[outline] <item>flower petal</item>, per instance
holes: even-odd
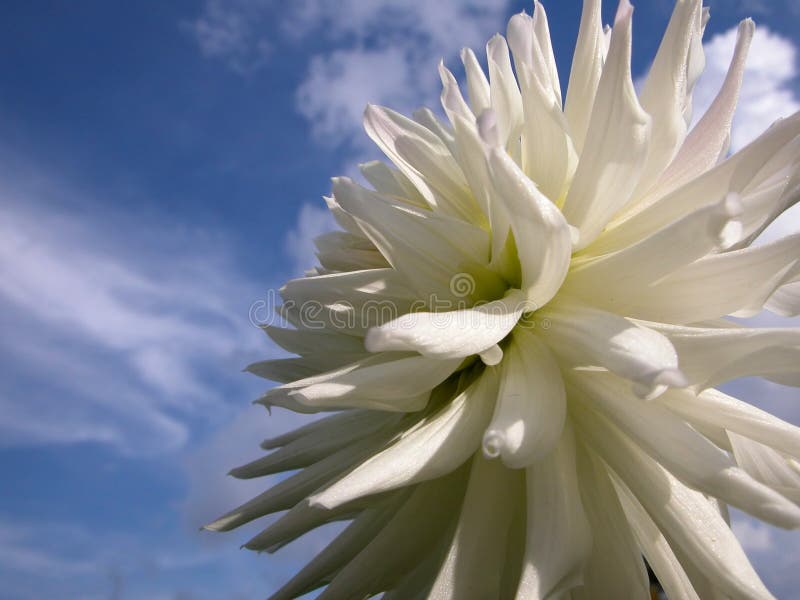
[[[598,295],[610,297],[629,294],[629,288],[637,289],[656,281],[681,267],[689,264],[721,247],[725,247],[739,240],[741,225],[736,219],[742,211],[738,196],[730,194],[717,203],[701,208],[670,224],[635,244],[598,258],[574,261],[562,292],[578,296],[594,303]]]
[[[715,327],[711,328],[678,326],[653,323],[642,323],[666,335],[677,351],[684,373],[689,381],[698,391],[736,378],[752,376],[789,375],[796,373],[800,358],[800,328],[777,328]]]
[[[332,508],[364,495],[374,494],[442,476],[456,469],[472,455],[479,444],[481,435],[489,421],[497,391],[497,376],[492,368],[488,368],[469,387],[444,406],[440,411],[421,421],[390,446],[364,462],[342,479],[311,497],[312,504]]]
[[[624,509],[630,527],[648,563],[654,571],[659,582],[670,598],[679,598],[689,600],[700,600],[700,599],[684,569],[664,535],[635,497],[625,485],[617,479],[614,483],[618,492],[618,496]]]
[[[786,458],[769,446],[729,431],[728,434],[737,464],[757,480],[769,486],[794,502],[800,504],[800,473],[790,466]]]
[[[476,215],[477,206],[469,193],[461,171],[444,142],[435,134],[425,127],[387,108],[368,105],[364,117],[364,126],[367,133],[386,155],[414,185],[433,210],[469,222]]]
[[[474,458],[457,528],[445,559],[434,579],[434,583],[427,597],[431,600],[450,600],[454,598],[500,598],[501,578],[506,562],[514,559],[505,554],[513,518],[518,500],[524,496],[524,485],[521,471],[513,471],[506,468],[500,463],[486,460],[478,454]]]
[[[568,84],[564,113],[569,126],[570,136],[577,152],[581,154],[582,152],[605,59],[606,48],[601,18],[601,0],[584,0],[579,31]]]
[[[622,317],[577,304],[568,304],[563,301],[536,314],[540,320],[549,322],[549,327],[540,334],[558,356],[574,367],[603,367],[635,383],[633,387],[636,394],[647,399],[655,398],[666,390],[668,386],[682,387],[686,385],[685,379],[679,370],[677,353],[665,336],[645,327],[641,327]]]
[[[778,418],[749,404],[714,389],[708,389],[696,395],[691,392],[682,390],[670,390],[659,399],[660,403],[686,420],[697,428],[705,426],[721,427],[762,443],[795,457],[800,457],[800,428]]]
[[[795,281],[779,287],[769,298],[765,304],[765,307],[772,312],[782,316],[793,317],[800,314],[800,281]]]
[[[367,509],[357,516],[347,528],[330,543],[290,580],[271,596],[269,600],[289,600],[305,594],[327,583],[326,576],[330,576],[348,564],[384,527],[396,513],[402,504],[399,497],[387,505]]]
[[[410,571],[425,558],[426,554],[436,548],[441,539],[457,516],[465,488],[467,469],[463,468],[450,474],[419,485],[413,491],[410,497],[386,525],[363,549],[358,555],[340,570],[329,585],[318,598],[324,600],[343,598],[366,598],[391,588],[405,574]]]
[[[537,2],[533,19],[523,12],[513,15],[508,26],[508,40],[514,54],[515,66],[521,89],[523,102],[522,149],[521,162],[523,171],[532,179],[543,193],[555,203],[562,201],[562,193],[573,173],[577,162],[577,156],[568,134],[568,126],[561,108],[561,100],[546,15],[542,6]]]
[[[678,324],[708,320],[734,313],[738,316],[751,316],[759,312],[772,294],[780,285],[794,278],[800,270],[800,233],[766,245],[708,256],[676,271],[653,285],[639,289],[636,294],[606,300],[598,298],[597,304],[637,319]]]
[[[592,533],[582,505],[576,471],[575,442],[571,426],[567,424],[563,430],[561,438],[551,454],[526,469],[527,498],[527,536],[523,568],[516,596],[517,600],[554,598],[583,583],[583,569],[592,549]]]
[[[497,119],[499,142],[503,148],[509,148],[518,137],[523,120],[522,98],[512,68],[507,44],[505,39],[497,33],[488,43],[486,47],[491,97],[491,105]]]
[[[436,360],[414,355],[386,353],[373,356],[333,371],[282,385],[267,392],[262,399],[263,403],[279,403],[284,396],[306,406],[332,409],[349,408],[366,408],[402,412],[420,410],[426,406],[430,391],[452,374],[461,363],[461,359]]]
[[[731,64],[722,87],[707,111],[690,132],[677,155],[661,177],[656,187],[660,195],[671,190],[696,177],[710,168],[723,156],[729,143],[731,123],[738,99],[748,50],[756,27],[750,18],[740,22],[737,34],[737,40]]]
[[[359,164],[359,170],[364,177],[377,192],[390,197],[395,201],[406,203],[427,210],[430,206],[411,181],[400,171],[390,167],[381,161],[375,160]]]
[[[258,496],[227,513],[203,528],[215,531],[228,531],[263,516],[291,508],[310,494],[348,470],[384,445],[392,433],[381,431],[349,445],[306,468],[281,481]]]
[[[704,64],[702,45],[702,11],[701,0],[679,0],[676,4],[668,26],[639,96],[643,110],[652,116],[652,133],[646,162],[633,197],[637,198],[647,191],[674,157],[684,140],[690,122],[684,117],[688,110],[691,115],[691,94],[693,85]]]
[[[574,411],[580,426],[580,434],[602,457],[641,503],[662,532],[668,532],[671,539],[717,587],[733,598],[772,599],[771,595],[758,577],[730,528],[702,494],[686,487],[601,416],[593,412],[590,417],[580,411]]]
[[[485,110],[491,107],[490,90],[490,85],[473,51],[468,48],[464,48],[461,53],[461,57],[464,67],[466,76],[468,93],[471,109],[475,115],[479,115]]]
[[[569,267],[572,247],[572,231],[557,207],[538,190],[534,184],[502,149],[492,148],[489,160],[496,192],[511,218],[511,224],[520,257],[522,273],[522,288],[530,302],[536,307],[544,306],[555,294],[563,282]]]
[[[504,464],[510,468],[520,468],[529,466],[549,454],[561,436],[566,414],[566,397],[558,364],[546,345],[537,337],[523,328],[518,328],[514,333],[500,368],[500,387],[493,418],[483,436],[483,453],[489,458],[501,457]]]
[[[740,508],[761,519],[782,527],[792,528],[800,526],[800,509],[763,484],[750,477],[724,452],[682,420],[658,403],[642,403],[627,394],[623,384],[602,373],[585,373],[571,378],[570,396],[579,399],[589,407],[603,413],[641,448],[677,477],[694,488]]]
[[[582,502],[592,531],[593,545],[591,555],[586,566],[583,586],[575,588],[571,593],[574,600],[589,600],[593,598],[650,599],[650,587],[647,574],[640,550],[632,535],[631,528],[621,506],[606,466],[584,446],[578,445],[578,473]]]
[[[636,185],[647,154],[650,132],[650,117],[640,106],[633,85],[630,68],[632,7],[627,0],[621,0],[617,14],[607,60],[600,80],[583,151],[562,210],[568,222],[580,230],[577,247],[582,248],[591,243],[620,209],[626,205]]]
[[[330,454],[360,439],[379,431],[394,429],[402,417],[396,413],[384,413],[371,411],[367,413],[371,418],[353,419],[340,423],[338,427],[325,435],[318,429],[315,434],[303,436],[287,444],[278,450],[244,465],[231,470],[229,474],[240,479],[248,479],[306,467],[321,460]]]
[[[462,301],[488,297],[505,288],[500,278],[486,269],[490,256],[489,237],[481,228],[452,218],[426,211],[418,211],[391,203],[387,199],[344,178],[334,179],[334,194],[344,209],[355,217],[362,228],[391,264],[417,291],[417,296],[426,304],[432,294],[440,300]],[[454,295],[451,286],[452,277],[461,273],[468,273],[476,286],[470,298]]]
[[[365,338],[365,346],[370,352],[389,351],[416,351],[425,356],[442,359],[464,357],[482,353],[506,337],[516,324],[524,310],[532,310],[522,291],[511,289],[503,299],[479,305],[473,308],[446,312],[417,312],[408,314],[369,330]]]
[[[771,182],[796,171],[797,139],[800,132],[800,113],[784,119],[779,120],[753,142],[720,164],[666,193],[651,194],[613,222],[598,240],[586,249],[589,254],[598,255],[629,246],[645,238],[669,224],[703,207],[717,202],[728,193],[738,194],[744,210],[742,220],[747,225],[746,234],[752,229],[752,225],[762,222],[774,213],[774,207],[758,199],[758,192]]]

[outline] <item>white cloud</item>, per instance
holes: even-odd
[[[230,68],[243,75],[249,75],[264,66],[272,53],[272,45],[267,38],[259,34],[257,18],[262,9],[268,4],[260,0],[207,0],[203,11],[195,20],[182,23],[182,28],[194,38],[204,56],[225,61]]]
[[[367,102],[397,106],[410,106],[419,96],[417,73],[403,48],[393,46],[380,49],[355,48],[335,51],[329,54],[314,56],[311,60],[307,77],[297,90],[297,106],[300,113],[307,119],[316,138],[327,143],[335,143],[351,139],[359,130],[363,112]]]
[[[299,212],[296,225],[293,229],[287,232],[285,240],[285,252],[292,261],[294,274],[299,275],[316,264],[315,247],[313,243],[314,238],[324,233],[331,231],[336,228],[334,221],[329,211],[323,207],[316,207],[309,204],[304,204]]]
[[[731,141],[731,150],[736,151],[756,137],[778,118],[789,115],[800,109],[800,103],[791,86],[798,74],[796,62],[797,48],[791,40],[771,31],[765,26],[758,26],[749,51],[739,102],[734,120]],[[707,109],[722,84],[732,56],[736,38],[736,27],[714,36],[704,45],[706,57],[706,68],[694,91],[694,119],[698,119]]]
[[[773,545],[770,529],[768,526],[757,520],[738,513],[731,521],[731,526],[734,533],[743,547],[748,552],[763,552],[771,549]]]
[[[361,115],[367,103],[381,103],[406,113],[422,105],[438,106],[438,80],[436,65],[441,57],[452,63],[463,46],[473,47],[478,53],[492,34],[504,29],[510,0],[346,0],[335,2],[324,0],[297,0],[288,5],[269,0],[206,0],[203,10],[195,20],[184,24],[205,56],[224,60],[232,69],[249,74],[265,64],[269,53],[261,51],[261,46],[269,47],[270,43],[256,32],[267,30],[298,46],[313,39],[315,45],[325,44],[325,49],[310,57],[305,78],[298,88],[296,98],[297,109],[308,121],[317,140],[332,145],[353,145],[362,152]]]
[[[298,38],[315,33],[324,35],[336,47],[334,51],[312,57],[306,78],[297,91],[297,108],[308,120],[316,137],[325,143],[362,145],[365,139],[361,133],[362,112],[367,103],[385,104],[394,109],[407,113],[422,105],[438,107],[439,82],[436,67],[440,57],[453,64],[461,47],[472,46],[478,53],[492,34],[504,27],[508,0],[494,0],[486,2],[447,0],[432,3],[426,0],[380,0],[376,1],[350,0],[334,4],[320,0],[306,0],[297,3],[287,19],[285,28]]]
[[[189,439],[188,419],[212,424],[233,410],[217,388],[221,380],[245,390],[245,376],[232,380],[252,356],[268,350],[261,333],[247,321],[248,302],[257,298],[256,288],[241,278],[227,257],[225,244],[208,244],[208,239],[184,239],[181,251],[169,246],[181,237],[177,229],[154,227],[129,215],[110,215],[99,204],[80,218],[57,209],[73,200],[69,186],[38,171],[35,186],[4,171],[0,173],[0,325],[5,333],[0,340],[1,369],[7,372],[0,385],[0,438],[3,445],[62,443],[91,440],[113,444],[125,452],[150,454],[178,449]]]

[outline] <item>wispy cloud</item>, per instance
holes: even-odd
[[[242,75],[250,75],[264,66],[272,54],[272,43],[260,33],[258,21],[260,13],[270,5],[263,0],[207,0],[201,13],[196,19],[181,23],[181,27],[194,38],[203,55],[209,58],[222,60],[233,70]]]
[[[317,264],[313,239],[320,235],[336,228],[335,223],[329,211],[323,207],[316,207],[309,204],[304,204],[299,211],[295,227],[287,232],[285,242],[285,252],[292,261],[294,274],[298,275]]]
[[[296,91],[297,111],[306,118],[316,139],[327,146],[351,146],[363,154],[362,113],[367,103],[379,103],[407,112],[421,105],[436,106],[439,86],[436,64],[441,57],[453,62],[463,45],[480,49],[492,34],[502,29],[510,0],[344,0],[335,3],[324,0],[299,0],[287,6],[268,0],[239,0],[224,4],[218,0],[207,0],[201,15],[188,25],[205,56],[224,59],[234,69],[240,56],[256,53],[262,41],[254,33],[270,26],[284,41],[298,45],[313,39],[315,45],[325,44],[324,50],[310,55],[305,77]]]
[[[0,438],[3,444],[60,443],[91,440],[112,443],[127,452],[155,453],[181,447],[189,437],[188,418],[211,423],[229,409],[219,393],[219,380],[228,382],[254,351],[264,351],[260,334],[247,320],[247,302],[258,297],[253,286],[234,267],[225,244],[207,245],[208,240],[186,238],[174,248],[181,228],[165,225],[156,227],[131,214],[111,214],[96,202],[90,210],[69,213],[59,207],[71,204],[69,185],[41,170],[33,186],[4,172],[0,174],[0,318],[4,333],[0,343],[0,354],[7,376],[0,387]]]

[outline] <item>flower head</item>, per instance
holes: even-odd
[[[800,526],[800,429],[716,390],[715,384],[755,374],[786,384],[799,384],[800,330],[746,328],[724,318],[766,310],[789,315],[800,311],[800,235],[751,248],[751,241],[799,195],[800,114],[781,121],[735,155],[725,156],[753,22],[742,21],[731,67],[714,103],[691,130],[692,89],[703,68],[702,34],[709,15],[698,0],[679,0],[640,94],[634,90],[630,66],[632,6],[621,0],[612,29],[601,26],[599,0],[585,0],[566,101],[562,97],[544,8],[511,18],[505,39],[497,34],[487,45],[488,79],[472,50],[463,50],[468,102],[451,72],[440,65],[445,123],[424,109],[409,119],[386,108],[367,107],[364,128],[392,163],[372,162],[360,166],[369,188],[345,178],[335,179],[328,205],[342,229],[317,239],[320,267],[282,288],[282,315],[294,328],[265,327],[271,338],[300,357],[256,363],[249,370],[282,383],[258,401],[303,413],[335,413],[263,444],[271,453],[232,472],[247,479],[293,469],[297,472],[208,526],[223,531],[277,511],[289,510],[245,546],[271,552],[317,526],[349,518],[349,526],[273,597],[291,598],[327,584],[322,598],[363,598],[386,591],[385,599],[428,598],[648,598],[645,558],[670,597],[770,597],[726,523],[726,504],[784,528]]]

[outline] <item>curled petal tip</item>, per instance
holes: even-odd
[[[710,234],[717,239],[717,244],[724,249],[729,247],[736,243],[741,239],[743,232],[743,225],[739,218],[743,213],[744,209],[738,194],[734,193],[728,193],[718,206],[716,217],[710,224]]]
[[[580,230],[572,225],[568,225],[569,229],[571,243],[574,251],[579,245],[580,241]]]
[[[367,332],[364,338],[364,346],[367,351],[372,353],[386,350],[390,337],[387,333],[380,329],[372,326]]]
[[[668,368],[657,372],[654,376],[642,379],[633,383],[632,390],[639,398],[649,401],[661,396],[669,387],[684,388],[688,386],[689,382],[685,375],[677,368]]]
[[[502,361],[503,355],[503,350],[496,344],[488,348],[479,354],[479,355],[483,363],[488,366],[494,366],[498,364]]]
[[[486,458],[495,459],[499,457],[506,442],[504,434],[502,432],[495,430],[490,430],[485,432],[482,444],[483,453]]]

